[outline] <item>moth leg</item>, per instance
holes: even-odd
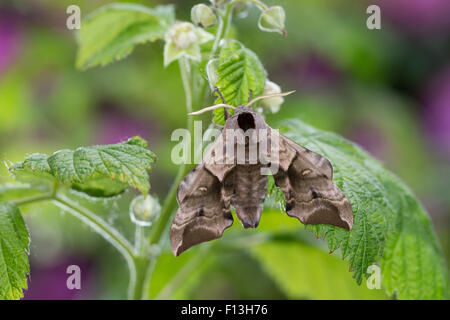
[[[225,106],[224,109],[225,121],[231,117],[231,116],[227,108]]]

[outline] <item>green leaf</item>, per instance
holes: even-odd
[[[382,281],[387,293],[401,299],[441,299],[446,297],[448,277],[444,260],[429,218],[424,208],[404,183],[356,145],[335,134],[318,130],[298,120],[291,120],[286,122],[280,131],[301,145],[326,157],[331,161],[334,169],[334,181],[349,199],[355,216],[353,229],[349,231],[329,225],[308,226],[317,236],[321,236],[326,240],[331,251],[341,248],[342,255],[349,263],[358,284],[360,284],[370,265],[378,261],[382,269]]]
[[[118,195],[124,192],[129,186],[126,184],[115,180],[111,180],[110,178],[97,173],[93,173],[95,174],[90,178],[85,180],[84,183],[75,183],[70,187],[74,190],[82,192],[92,197],[102,198],[113,197]]]
[[[223,95],[227,104],[238,106],[244,104],[248,104],[251,89],[253,93],[253,97],[260,96],[263,92],[267,74],[257,55],[237,41],[230,41],[224,45],[220,52],[219,63],[217,70],[217,81],[214,85],[218,87]],[[214,121],[220,124],[224,124],[224,110],[221,108],[214,111]]]
[[[307,245],[300,242],[288,241],[273,241],[250,247],[250,251],[255,258],[260,261],[264,269],[275,281],[286,294],[289,298],[300,299],[387,299],[383,290],[369,289],[364,285],[358,286],[347,272],[348,268],[345,262],[319,249]]]
[[[28,259],[30,238],[29,233],[21,214],[18,208],[13,204],[6,202],[1,202],[0,205],[0,300],[6,300],[19,299],[23,297],[23,289],[27,289],[27,275],[30,272]]]
[[[83,22],[79,34],[79,47],[76,64],[78,68],[85,69],[99,65],[103,66],[116,60],[120,60],[131,53],[135,45],[164,38],[168,29],[174,20],[174,10],[173,6],[159,6],[153,9],[141,5],[121,3],[116,3],[101,7],[88,16]]]
[[[35,184],[40,178],[43,184],[53,184],[57,182],[71,186],[75,189],[93,196],[111,196],[121,193],[128,186],[132,186],[146,194],[150,187],[148,173],[151,169],[151,164],[155,161],[156,157],[152,152],[148,150],[146,141],[138,137],[134,137],[127,141],[119,144],[82,147],[74,151],[70,150],[57,151],[51,156],[40,154],[33,154],[23,161],[10,167],[10,172],[19,180],[27,182],[31,179]]]

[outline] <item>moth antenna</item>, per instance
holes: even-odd
[[[263,99],[274,97],[281,97],[289,95],[295,92],[295,90],[291,91],[283,93],[278,93],[261,96],[254,99],[249,102],[246,106],[247,107],[251,106],[252,105],[256,102]]]
[[[247,107],[249,108],[251,106],[253,111],[254,111],[254,107],[252,103],[251,102],[253,98],[253,90],[251,89],[249,89],[249,96],[248,103]]]
[[[225,108],[225,110],[228,111],[226,108],[230,108],[234,110],[237,108],[235,107],[230,105],[224,104],[219,104],[204,108],[195,112],[192,112],[187,115],[197,115],[210,111],[220,108]]]

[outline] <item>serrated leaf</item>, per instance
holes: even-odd
[[[104,198],[113,197],[121,194],[129,187],[128,184],[123,183],[115,180],[112,180],[108,177],[96,173],[90,178],[85,180],[84,183],[75,183],[70,186],[74,190],[82,192],[92,197],[100,198]]]
[[[131,53],[135,45],[164,38],[166,32],[174,20],[174,10],[173,6],[158,6],[153,9],[141,5],[126,3],[116,3],[101,7],[88,16],[83,22],[78,36],[79,40],[79,48],[77,58],[77,67],[81,69],[85,69],[99,65],[103,66],[117,60],[119,60]]]
[[[10,172],[18,179],[25,181],[38,179],[42,179],[42,183],[48,183],[49,178],[54,179],[63,184],[67,184],[77,190],[93,195],[113,196],[124,191],[125,186],[132,186],[146,194],[150,187],[148,173],[151,169],[151,164],[155,161],[156,157],[151,151],[146,148],[147,142],[137,136],[123,143],[79,148],[75,150],[63,150],[55,152],[52,156],[48,156],[40,154],[34,154],[28,157],[25,161],[15,164],[10,168]],[[99,184],[103,177],[113,181],[108,182]]]
[[[353,229],[349,231],[329,225],[308,226],[317,236],[321,236],[326,240],[331,251],[341,248],[342,255],[349,263],[357,283],[361,283],[368,267],[376,262],[380,263],[382,270],[383,284],[388,294],[393,295],[401,299],[441,299],[446,297],[448,278],[444,260],[429,218],[424,208],[403,182],[357,146],[335,134],[318,130],[298,120],[291,120],[286,122],[280,131],[301,145],[326,157],[331,161],[334,169],[334,181],[349,199],[355,216]]]
[[[14,205],[8,202],[0,202],[0,300],[6,300],[19,299],[23,297],[23,289],[27,289],[27,275],[30,272],[28,258],[30,238],[29,233],[21,214],[18,208]]]
[[[257,55],[237,41],[230,41],[223,46],[220,53],[217,71],[217,81],[215,84],[220,90],[225,99],[226,103],[231,105],[236,106],[248,103],[251,89],[254,97],[261,95],[264,89],[267,74]],[[214,121],[220,124],[224,124],[224,110],[221,108],[214,111]]]
[[[300,299],[383,299],[387,298],[383,290],[369,289],[363,285],[359,286],[356,284],[349,274],[345,275],[348,269],[345,262],[316,248],[304,244],[300,242],[288,241],[273,241],[250,247],[250,251],[255,258],[262,263],[263,269],[270,275],[289,298]]]

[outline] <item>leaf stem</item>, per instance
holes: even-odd
[[[145,228],[144,226],[136,225],[135,236],[135,251],[137,255],[141,256],[145,256],[146,254],[147,245],[145,237]]]
[[[150,245],[157,245],[160,243],[162,236],[169,225],[169,221],[177,204],[176,196],[178,185],[193,166],[193,165],[184,163],[178,169],[177,175],[164,201],[160,217],[154,227],[150,237]],[[180,57],[179,62],[180,70],[185,96],[187,113],[191,113],[193,110],[193,104],[191,80],[191,66],[185,57]],[[212,58],[216,55],[219,48],[220,41],[227,35],[232,17],[232,5],[227,5],[224,16],[220,20],[219,29],[216,36],[211,53]],[[153,264],[148,267],[145,279],[146,284],[144,290],[144,296],[148,296],[148,292],[151,281],[151,277],[155,260]],[[193,117],[187,117],[187,129],[189,130],[191,138],[193,137]],[[193,150],[193,139],[191,139],[191,146],[190,151]],[[191,153],[189,159],[192,155]]]
[[[228,32],[228,31],[232,16],[232,11],[233,3],[231,3],[227,5],[225,13],[223,17],[219,17],[219,26],[216,35],[211,53],[211,57],[213,58],[217,53],[220,43],[221,40],[225,38]]]
[[[36,202],[48,200],[52,200],[53,198],[53,193],[44,193],[46,194],[41,194],[24,198],[10,201],[12,203],[16,205],[17,206],[24,205]]]
[[[129,297],[132,298],[139,298],[143,289],[139,289],[142,285],[143,279],[141,279],[146,273],[141,271],[145,264],[142,257],[137,256],[131,244],[115,229],[105,221],[89,210],[72,201],[64,195],[56,192],[52,199],[55,205],[70,213],[92,228],[119,251],[126,260],[128,265],[130,274]],[[147,261],[149,263],[148,258]]]
[[[130,282],[129,293],[129,298],[135,300],[140,300],[146,297],[146,279],[151,262],[150,258],[143,256],[141,257],[135,257],[133,260],[133,264],[135,269],[134,276],[132,279],[132,282]]]
[[[54,198],[54,203],[59,207],[70,212],[91,227],[101,235],[109,242],[117,248],[123,255],[131,258],[135,256],[135,253],[132,246],[127,239],[126,239],[115,229],[109,224],[101,218],[86,208],[82,207],[77,203],[74,202],[62,194],[61,193],[57,193]]]
[[[150,261],[145,252],[146,244],[143,238],[143,230],[137,230],[139,236],[135,250],[127,239],[126,239],[114,228],[109,224],[94,213],[74,202],[61,193],[57,192],[58,184],[56,183],[51,193],[37,195],[11,201],[13,203],[18,206],[41,201],[52,200],[55,205],[76,217],[89,226],[111,244],[120,252],[127,262],[129,268],[130,280],[128,296],[133,299],[140,299],[142,296],[145,279]]]

